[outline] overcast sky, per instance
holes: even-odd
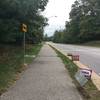
[[[71,9],[71,5],[73,4],[75,0],[49,0],[48,4],[45,11],[43,12],[43,16],[44,14],[49,20],[48,22],[49,24],[50,25],[45,28],[45,34],[48,34],[48,36],[52,36],[54,32],[54,31],[58,29],[58,30],[63,29],[64,29],[65,25],[65,22],[69,20],[69,13]],[[58,17],[53,17],[53,16],[57,16]]]

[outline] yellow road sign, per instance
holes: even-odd
[[[26,24],[22,24],[22,32],[27,32],[27,25]]]

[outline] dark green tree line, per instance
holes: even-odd
[[[47,19],[43,16],[42,17],[41,12],[44,11],[45,7],[47,4],[48,0],[1,0],[0,3],[0,43],[5,42],[17,42],[21,43],[23,38],[23,33],[21,31],[21,24],[23,23],[27,24],[28,28],[28,33],[27,31],[26,36],[27,40],[30,40],[34,42],[40,42],[43,37],[43,27],[45,27],[47,23]]]
[[[53,42],[59,43],[63,43],[64,37],[64,32],[61,30],[58,31],[56,30],[53,37]]]
[[[65,30],[63,34],[64,34],[64,37],[63,42],[66,43],[75,43],[86,42],[96,40],[100,40],[100,26],[99,28],[100,24],[100,0],[76,0],[72,6],[72,7],[71,11],[69,15],[70,15],[70,21],[68,22],[67,20],[66,25],[66,26]]]

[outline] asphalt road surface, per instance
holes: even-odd
[[[93,71],[94,70],[99,76],[100,74],[100,48],[85,46],[72,45],[60,44],[51,44],[56,47],[57,47],[57,48],[62,50],[63,51],[67,53],[72,53],[73,54],[80,55],[80,62],[90,67],[90,69],[91,67]]]

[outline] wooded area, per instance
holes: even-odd
[[[76,0],[72,6],[72,7],[71,11],[69,15],[70,15],[70,21],[66,21],[66,26],[65,30],[55,31],[55,33],[53,37],[53,41],[55,42],[62,43],[82,43],[90,41],[99,40],[100,40],[100,0]]]
[[[25,57],[25,55],[32,55],[36,56],[40,50],[40,49],[42,46],[41,42],[43,38],[43,34],[44,28],[47,24],[47,18],[46,18],[40,13],[43,11],[44,11],[47,4],[48,0],[1,0],[0,3],[0,95],[7,90],[7,88],[13,84],[17,79],[17,78],[22,71],[26,69],[25,68],[24,64],[30,64],[33,60],[35,58],[31,57]],[[24,32],[22,32],[22,23],[24,27],[27,27],[28,31],[25,33],[26,41],[25,49],[23,49],[23,46]]]
[[[28,27],[28,32],[26,34],[26,40],[31,41],[33,43],[37,43],[41,41],[43,37],[43,29],[47,24],[47,20],[42,14],[41,16],[41,12],[45,10],[45,6],[47,5],[48,0],[4,0],[0,1],[0,43],[14,43],[21,44],[23,39],[23,32],[21,32],[21,26],[23,23],[27,25]]]

